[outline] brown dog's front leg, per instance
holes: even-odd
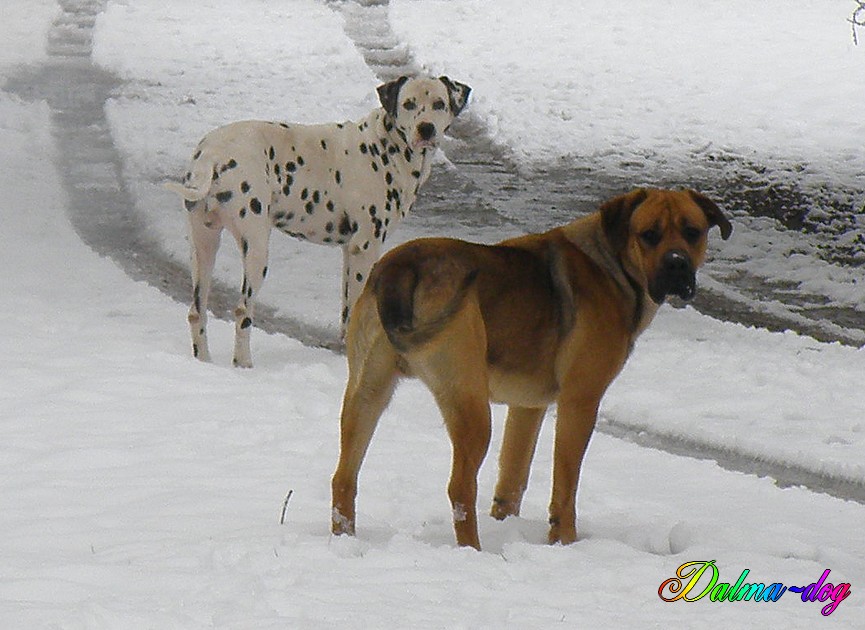
[[[558,415],[556,428],[554,454],[553,486],[549,514],[550,529],[548,538],[550,543],[571,544],[577,540],[576,523],[576,497],[581,466],[597,417],[598,400],[587,403],[560,400],[558,404]]]
[[[533,458],[541,425],[546,408],[525,408],[513,406],[509,408],[505,428],[505,432],[499,458],[499,473],[491,513],[494,518],[501,520],[509,516],[519,516],[522,498],[527,485],[531,463]]]

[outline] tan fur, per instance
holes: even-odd
[[[548,405],[557,404],[549,541],[566,544],[577,540],[575,502],[581,464],[594,427],[601,398],[626,361],[637,336],[647,327],[659,307],[650,294],[665,291],[687,294],[693,271],[704,261],[708,227],[718,225],[725,240],[733,229],[716,205],[698,192],[641,189],[607,202],[596,213],[559,228],[486,246],[450,239],[419,239],[392,250],[376,266],[356,305],[347,336],[349,377],[343,401],[340,458],[333,479],[332,532],[354,534],[358,472],[376,425],[401,375],[420,378],[434,395],[453,443],[453,462],[448,492],[453,508],[455,533],[459,545],[480,548],[476,516],[477,473],[490,441],[490,400],[509,405],[492,515],[499,520],[519,513],[540,426]]]

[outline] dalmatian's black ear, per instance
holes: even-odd
[[[454,116],[457,116],[464,108],[467,103],[471,89],[468,85],[458,82],[450,80],[447,76],[440,76],[439,79],[447,87],[450,101],[450,108]]]
[[[397,79],[378,86],[377,90],[381,104],[387,113],[396,118],[398,111],[398,102],[399,92],[402,86],[408,81],[409,77],[402,76]]]

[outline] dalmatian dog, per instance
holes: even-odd
[[[344,253],[341,324],[342,333],[372,266],[379,259],[386,237],[411,210],[421,186],[429,176],[433,154],[440,138],[467,103],[470,87],[444,76],[437,78],[400,78],[377,87],[381,106],[357,122],[306,125],[261,121],[235,122],[211,131],[199,143],[181,183],[169,182],[166,187],[182,196],[187,211],[191,248],[193,298],[188,317],[195,357],[210,362],[206,330],[208,298],[215,259],[223,229],[227,229],[237,242],[243,261],[242,294],[235,310],[234,366],[251,367],[250,332],[254,315],[254,301],[267,274],[269,238],[273,226],[291,236],[314,243],[341,246]]]

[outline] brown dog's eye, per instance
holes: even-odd
[[[640,238],[648,245],[653,247],[658,245],[661,240],[661,235],[657,230],[653,229],[649,229],[640,233]]]
[[[445,103],[443,100],[439,99],[434,102],[432,106],[434,110],[444,110],[445,108]]]
[[[702,235],[702,231],[698,228],[692,226],[688,226],[683,229],[683,235],[686,240],[691,244],[695,244],[700,239]]]
[[[411,111],[412,110],[416,109],[417,106],[415,101],[413,100],[406,100],[403,105],[404,109]]]

